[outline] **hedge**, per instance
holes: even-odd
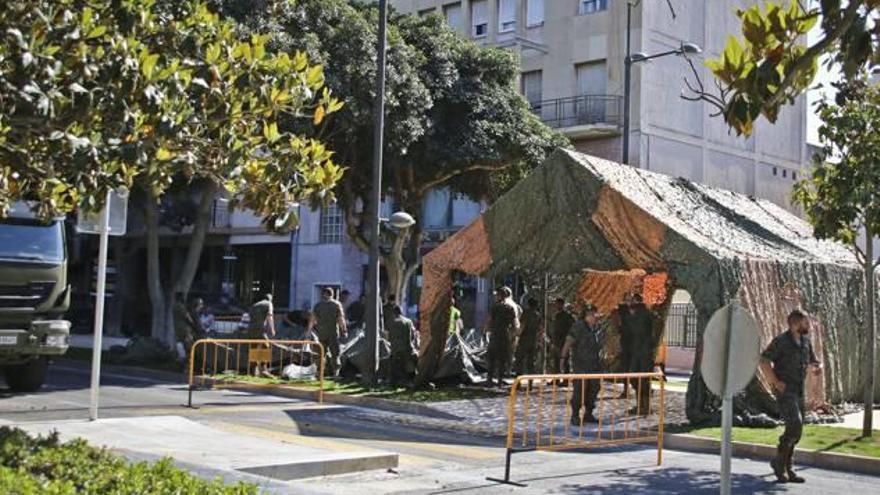
[[[221,480],[206,481],[174,466],[171,459],[166,458],[154,463],[130,463],[104,449],[91,446],[81,439],[61,443],[56,432],[44,437],[32,437],[20,429],[3,426],[0,430],[0,493],[14,495],[71,495],[75,494],[94,495],[118,494],[231,495],[255,495],[259,492],[257,486],[241,483],[226,486]]]

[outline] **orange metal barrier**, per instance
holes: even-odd
[[[319,388],[316,394],[319,403],[323,403],[324,381],[325,351],[320,342],[309,340],[234,339],[213,339],[209,338],[196,341],[190,349],[189,364],[189,391],[188,406],[192,408],[192,396],[198,379],[203,387],[209,382],[213,384],[230,375],[258,376],[260,367],[284,369],[287,364],[296,364],[301,366],[314,362],[316,352],[311,349],[317,348],[317,364]]]
[[[507,433],[505,475],[503,480],[492,480],[519,485],[510,481],[511,458],[514,453],[533,451],[556,451],[653,442],[657,443],[657,464],[661,465],[665,412],[665,386],[662,372],[645,373],[526,375],[517,377],[512,387],[508,401],[508,429]],[[659,381],[659,393],[652,394],[652,384]],[[580,415],[573,416],[573,408],[577,404]],[[592,411],[588,410],[591,402],[595,403]],[[591,414],[595,422],[588,421]]]

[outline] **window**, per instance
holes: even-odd
[[[777,167],[773,167],[772,172],[774,176],[777,176],[778,172],[778,171]]]
[[[488,19],[487,0],[474,0],[471,4],[471,11],[473,31],[473,37],[482,37],[488,35]]]
[[[453,29],[463,34],[465,33],[461,4],[460,2],[446,5],[443,8],[444,16],[449,26]]]
[[[587,14],[607,10],[608,6],[609,0],[580,0],[579,5],[579,14]]]
[[[540,110],[540,106],[542,99],[542,71],[536,71],[526,72],[521,75],[521,92],[528,102],[534,111]]]
[[[787,169],[783,169],[782,172],[782,177],[785,178],[787,177]]]
[[[602,61],[585,63],[576,65],[578,92],[579,95],[606,95],[607,75],[606,64],[604,60]]]
[[[527,0],[526,5],[526,13],[527,27],[533,27],[543,25],[545,12],[544,9],[544,0]]]
[[[797,179],[797,172],[792,172],[792,180],[796,181]]]
[[[501,33],[513,31],[516,27],[516,10],[517,0],[498,0],[498,28]]]
[[[320,243],[325,244],[338,244],[342,242],[343,230],[343,219],[341,210],[335,203],[322,210],[321,214],[320,231]]]

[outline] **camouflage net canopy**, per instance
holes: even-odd
[[[854,255],[840,243],[815,240],[810,225],[773,203],[685,180],[638,169],[568,150],[558,150],[540,167],[509,191],[478,219],[429,254],[423,259],[423,290],[420,303],[422,342],[420,365],[421,376],[431,376],[442,353],[454,271],[472,275],[518,273],[538,278],[544,275],[581,276],[587,270],[606,272],[640,269],[650,274],[667,274],[670,294],[676,289],[688,290],[697,309],[699,334],[695,368],[688,392],[688,416],[694,422],[714,416],[720,403],[703,385],[699,368],[703,331],[712,313],[736,297],[750,310],[761,328],[763,345],[786,328],[785,318],[793,308],[803,308],[814,317],[813,341],[826,366],[825,376],[808,378],[808,401],[812,406],[859,398],[862,381],[860,360],[865,346],[863,273]],[[774,413],[777,405],[760,375],[738,399],[739,410]],[[624,290],[608,283],[608,292]]]

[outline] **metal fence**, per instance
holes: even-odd
[[[570,127],[582,125],[603,124],[618,126],[622,124],[622,97],[613,95],[584,95],[543,101],[532,104],[532,109],[548,126],[559,128]]]
[[[666,324],[666,343],[667,347],[695,348],[697,341],[697,314],[696,309],[692,303],[674,303],[671,306],[667,315]]]
[[[511,389],[507,407],[508,424],[504,478],[490,480],[523,486],[511,480],[511,461],[513,453],[535,451],[558,451],[596,448],[616,445],[650,443],[657,445],[657,464],[661,465],[665,417],[665,394],[664,375],[658,371],[645,373],[528,375],[518,376]],[[652,393],[654,383],[658,386],[657,394]],[[632,388],[632,394],[620,394]]]

